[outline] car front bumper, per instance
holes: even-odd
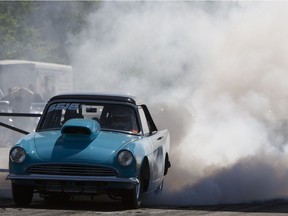
[[[138,179],[134,177],[128,178],[111,177],[89,176],[83,176],[49,175],[37,174],[25,175],[21,175],[9,174],[6,179],[18,184],[22,184],[34,186],[34,187],[44,191],[51,192],[57,192],[55,191],[64,192],[68,192],[91,193],[96,192],[100,190],[131,189],[136,187],[139,183]]]

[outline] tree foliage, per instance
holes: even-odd
[[[86,25],[86,19],[90,12],[95,10],[100,2],[86,1],[81,2],[73,1],[0,1],[0,59],[20,59],[49,62],[69,64],[69,55],[67,51],[67,38],[69,34],[78,34]]]

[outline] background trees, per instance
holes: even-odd
[[[67,39],[70,34],[77,34],[85,27],[87,23],[86,19],[90,12],[95,11],[101,2],[87,1],[80,2],[72,1],[22,1],[13,2],[15,1],[0,1],[0,59],[18,59],[40,61],[68,64],[70,61],[68,53],[69,43]]]

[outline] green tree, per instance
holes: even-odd
[[[35,32],[27,24],[27,20],[31,11],[33,7],[33,2],[0,2],[0,47],[1,51],[0,56],[1,59],[8,59],[13,58],[20,55],[25,49],[25,47],[21,45],[26,43],[25,42],[29,41],[31,37],[34,37]],[[26,47],[30,45],[26,44]]]
[[[0,2],[0,59],[20,59],[49,62],[69,64],[69,55],[67,51],[67,38],[68,34],[76,34],[86,27],[86,19],[90,12],[98,8],[99,2],[90,2],[62,1],[23,1],[9,2]]]

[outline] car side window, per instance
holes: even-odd
[[[139,127],[137,123],[135,111],[130,107],[125,105],[119,105],[113,104],[115,105],[107,104],[103,109],[100,119],[101,124],[101,128],[106,129],[116,130],[120,130],[134,133],[138,133],[139,131]]]
[[[145,134],[151,133],[150,132],[147,120],[144,112],[142,108],[140,106],[139,108],[139,113],[141,121],[143,132]]]

